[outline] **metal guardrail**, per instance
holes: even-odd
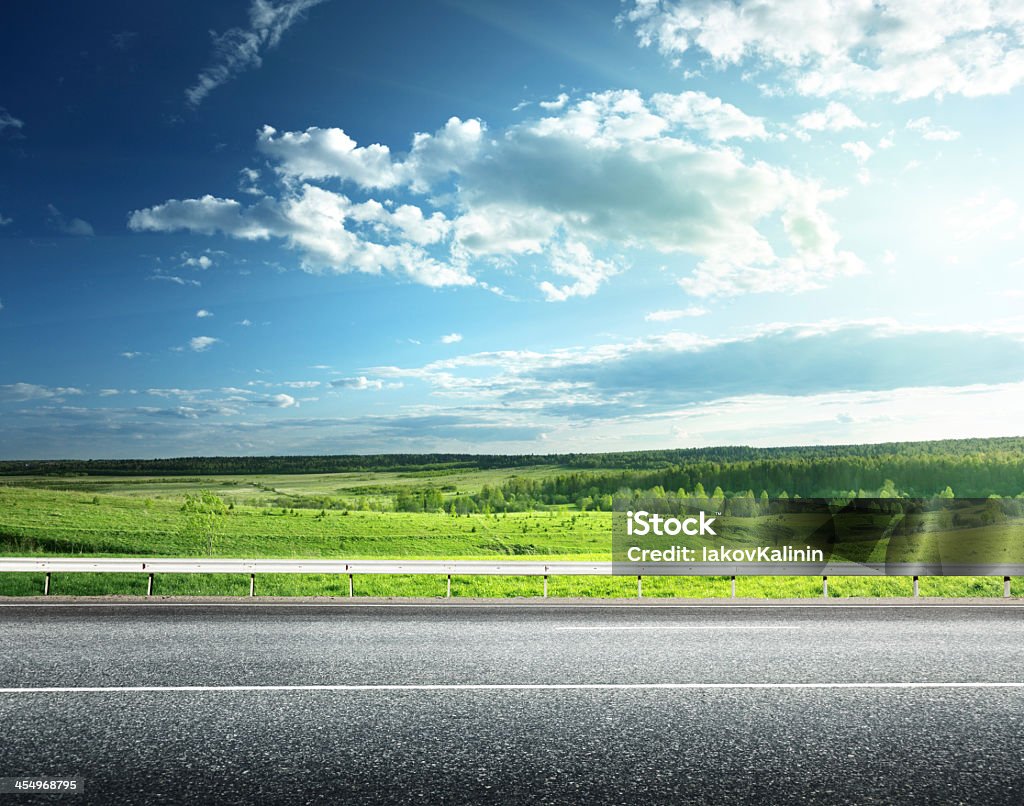
[[[45,574],[44,595],[49,595],[51,573],[148,573],[147,597],[153,593],[154,578],[157,573],[195,573],[250,574],[250,596],[255,596],[255,574],[303,574],[348,575],[349,596],[354,596],[354,576],[362,574],[442,575],[447,577],[447,596],[451,597],[451,576],[459,575],[543,576],[544,596],[548,595],[548,576],[613,576],[613,562],[576,562],[445,560],[304,560],[269,559],[18,557],[0,558],[0,572],[32,572]],[[822,576],[823,596],[828,597],[828,576],[912,576],[914,597],[919,596],[919,576],[1003,576],[1005,599],[1010,597],[1011,576],[1024,576],[1024,564],[942,565],[927,563],[866,563],[838,562],[826,564],[776,563],[659,563],[631,563],[637,575],[637,597],[642,597],[643,576],[727,576],[731,578],[733,599],[736,595],[736,576]]]

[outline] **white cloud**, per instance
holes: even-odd
[[[452,344],[460,342],[464,339],[461,333],[453,333],[442,336],[440,340],[442,344]]]
[[[690,306],[684,309],[667,309],[650,312],[645,317],[645,321],[662,322],[668,322],[687,317],[696,317],[703,316],[709,313],[709,309],[699,306]]]
[[[245,327],[249,327],[253,324],[251,320],[247,319],[243,319],[236,323],[237,325]]]
[[[594,246],[605,244],[628,248],[641,246],[668,254],[685,253],[701,257],[699,287],[725,294],[768,287],[791,291],[814,286],[830,277],[859,270],[859,261],[850,253],[837,251],[838,236],[819,205],[831,196],[816,184],[762,162],[747,163],[736,150],[700,146],[687,139],[663,134],[669,123],[653,113],[636,91],[599,92],[568,108],[564,114],[514,126],[486,152],[487,159],[467,166],[460,174],[459,190],[464,213],[454,221],[456,239],[473,255],[510,255],[551,251],[564,239]],[[758,225],[774,216],[782,222],[789,237],[789,255],[780,255]],[[746,283],[743,274],[764,274],[770,282]]]
[[[369,379],[365,376],[360,376],[356,377],[339,379],[331,382],[331,386],[361,391],[370,390],[378,391],[384,388],[384,381],[377,379]]]
[[[78,236],[91,236],[95,234],[92,225],[80,218],[66,218],[57,207],[50,203],[47,208],[49,214],[48,223],[55,229],[65,235]]]
[[[179,276],[156,273],[150,276],[151,280],[170,282],[171,283],[182,286],[189,286],[200,287],[201,285],[200,281],[192,279],[183,278]]]
[[[800,115],[796,120],[797,126],[802,129],[810,131],[839,131],[850,128],[863,128],[867,126],[851,109],[841,102],[829,102],[824,109],[810,112]]]
[[[262,174],[259,170],[250,168],[242,168],[239,173],[238,190],[249,195],[260,196],[264,195],[263,191],[259,188],[258,183]]]
[[[129,359],[133,359],[144,354],[136,351],[126,351],[119,354],[123,357]]]
[[[959,132],[949,127],[943,126],[935,126],[929,116],[909,120],[906,125],[906,129],[919,132],[924,140],[951,142],[955,140],[961,136]]]
[[[222,199],[207,195],[198,199],[172,200],[148,209],[134,211],[129,218],[129,228],[138,231],[174,231],[183,229],[208,234],[218,231],[244,240],[262,240],[272,236],[283,238],[293,247],[303,252],[303,269],[317,271],[326,268],[340,273],[355,271],[376,274],[386,271],[403,274],[414,281],[429,286],[470,285],[476,282],[457,261],[442,262],[430,256],[421,246],[441,237],[449,229],[442,212],[427,217],[410,204],[391,212],[374,200],[362,203],[352,202],[347,196],[305,183],[295,192],[278,201],[266,197],[248,208],[233,199]]]
[[[559,110],[564,108],[570,97],[565,93],[560,93],[557,98],[551,101],[540,101],[539,106],[543,109],[549,111]]]
[[[68,396],[76,396],[84,394],[81,389],[74,387],[53,387],[20,382],[11,384],[0,384],[0,401],[9,402],[19,402],[50,399],[60,400]]]
[[[21,129],[24,125],[23,121],[12,116],[4,107],[0,107],[0,133],[9,128],[16,129]]]
[[[942,229],[943,234],[955,242],[971,241],[983,238],[990,239],[1011,240],[1024,233],[1024,211],[1019,203],[1014,199],[994,191],[983,191],[971,197],[964,199],[948,209],[945,214]]]
[[[716,68],[750,63],[752,75],[769,68],[803,95],[826,96],[843,92],[864,95],[893,95],[899,100],[955,94],[971,97],[1007,93],[1024,81],[1024,17],[1018,3],[1001,0],[911,0],[883,3],[864,0],[636,0],[622,18],[635,24],[641,46],[655,45],[674,60],[692,52],[710,60]]]
[[[707,137],[715,142],[733,138],[751,139],[768,137],[763,119],[749,116],[732,104],[724,103],[721,99],[709,96],[702,92],[688,91],[678,94],[659,93],[652,96],[651,103],[654,109],[671,123],[681,124],[687,128],[705,132]]]
[[[864,141],[851,142],[843,143],[841,147],[845,151],[851,154],[858,162],[863,163],[867,161],[874,154],[874,150]]]
[[[318,180],[334,178],[353,182],[364,188],[386,189],[408,184],[415,190],[424,191],[435,181],[443,178],[475,158],[483,142],[484,128],[478,119],[463,120],[453,116],[434,134],[416,133],[409,154],[395,160],[388,145],[377,144],[361,147],[341,129],[311,127],[302,132],[278,132],[270,126],[263,126],[258,145],[261,152],[275,161],[279,175],[298,180]]]
[[[185,91],[187,102],[194,107],[198,106],[211,91],[243,72],[261,66],[263,52],[276,46],[285,32],[300,19],[303,12],[323,2],[323,0],[253,0],[249,10],[249,27],[235,27],[221,34],[212,34],[214,47],[213,62],[198,75],[195,83]]]
[[[219,339],[207,336],[198,336],[192,338],[189,343],[189,348],[194,351],[201,352],[208,350],[212,346],[220,341]]]
[[[109,397],[119,395],[120,393],[119,389],[109,388],[99,389],[99,397]]]
[[[195,314],[197,318],[207,318],[212,317],[215,315],[207,309],[199,309]]]
[[[212,260],[206,255],[202,255],[197,257],[192,257],[184,256],[183,266],[197,268],[204,270],[208,269],[214,265]]]
[[[584,297],[592,296],[603,282],[619,271],[611,262],[596,259],[584,243],[577,242],[569,242],[552,248],[549,267],[558,275],[572,279],[574,282],[557,286],[548,281],[543,281],[538,286],[549,302],[561,302],[575,296]]]
[[[0,226],[6,226],[12,223],[13,219],[6,217],[2,214],[0,214]]]
[[[540,278],[540,288],[552,301],[590,294],[615,271],[610,255],[639,249],[698,257],[694,286],[702,293],[728,294],[759,290],[795,291],[819,286],[831,278],[861,270],[858,258],[838,248],[839,236],[821,207],[835,196],[816,182],[762,161],[748,160],[736,149],[694,143],[694,131],[714,141],[732,136],[759,136],[764,125],[733,107],[701,94],[662,95],[650,101],[634,90],[593,93],[545,116],[517,124],[490,138],[481,122],[452,119],[434,135],[416,134],[409,154],[396,156],[384,145],[359,146],[339,128],[279,133],[268,127],[261,132],[259,147],[273,162],[279,180],[278,197],[266,196],[249,205],[210,195],[167,202],[131,213],[128,224],[132,230],[218,232],[246,240],[280,238],[300,253],[304,270],[395,274],[428,286],[487,284],[474,277],[469,268],[496,263],[513,266],[522,256],[537,255],[532,263],[572,282]],[[388,194],[402,190],[430,194],[421,205],[396,203]],[[315,183],[340,179],[345,193]],[[357,201],[355,194],[383,194]]]
[[[273,396],[270,399],[271,405],[278,408],[287,408],[296,407],[298,404],[295,398],[287,394],[282,393]]]

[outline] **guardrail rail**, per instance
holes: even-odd
[[[625,576],[612,573],[613,562],[561,562],[525,561],[498,562],[474,560],[329,560],[166,558],[0,557],[0,572],[24,572],[45,573],[43,595],[49,595],[52,573],[148,573],[147,597],[153,594],[155,576],[159,573],[193,573],[248,574],[250,578],[249,596],[255,596],[257,574],[302,574],[347,575],[349,597],[355,596],[354,576],[368,574],[437,575],[447,577],[446,597],[451,598],[451,580],[453,575],[543,576],[543,596],[548,597],[549,576]],[[643,597],[643,576],[705,576],[730,577],[732,598],[736,596],[736,576],[821,576],[823,596],[828,598],[828,576],[894,576],[913,577],[913,596],[919,596],[919,576],[1002,576],[1004,585],[1003,596],[1009,599],[1011,576],[1024,576],[1024,564],[956,565],[917,563],[868,563],[836,562],[825,565],[792,563],[634,563],[637,580],[637,598]]]

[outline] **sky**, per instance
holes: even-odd
[[[1024,414],[1024,178],[1024,3],[1019,0],[624,0],[452,0],[359,4],[333,0],[227,0],[223,1],[12,5],[0,30],[0,411],[0,459],[417,452],[536,453],[635,450],[735,444],[770,446],[1019,435]]]

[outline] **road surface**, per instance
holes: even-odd
[[[1024,804],[1024,608],[1017,606],[644,606],[384,604],[275,605],[247,604],[2,605],[0,613],[0,777],[78,776],[85,792],[71,796],[0,795],[2,802],[137,803],[847,803]]]

